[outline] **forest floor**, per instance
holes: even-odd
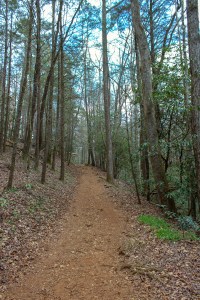
[[[1,228],[2,246],[0,269],[2,273],[0,299],[7,300],[92,300],[97,299],[112,300],[167,300],[174,299],[179,300],[200,299],[200,278],[199,241],[184,241],[174,242],[158,240],[148,226],[142,225],[137,220],[138,215],[145,213],[160,215],[159,210],[153,205],[145,202],[141,206],[137,204],[137,199],[127,189],[123,183],[117,182],[113,187],[105,182],[105,174],[94,168],[82,166],[72,168],[68,173],[68,179],[65,184],[56,182],[52,171],[47,183],[44,187],[35,179],[26,178],[26,184],[17,185],[22,187],[11,192],[16,203],[11,205],[13,219],[9,223],[11,213],[5,203],[3,208]],[[24,195],[28,196],[29,209],[25,211]],[[3,193],[2,198],[10,201],[11,197]],[[33,202],[33,195],[38,202]],[[43,199],[39,193],[43,194]]]

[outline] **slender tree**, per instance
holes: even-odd
[[[125,110],[126,128],[127,135],[128,151],[130,164],[131,168],[131,172],[135,187],[137,197],[138,201],[138,204],[141,204],[141,201],[139,191],[137,179],[135,171],[134,161],[133,156],[132,142],[131,134],[130,131],[128,121],[128,117],[127,104],[125,99]]]
[[[40,131],[40,117],[41,97],[41,15],[40,0],[36,1],[37,22],[37,37],[36,58],[35,69],[34,80],[34,84],[33,99],[34,103],[32,103],[31,127],[30,130],[31,132],[33,129],[33,123],[34,113],[36,110],[37,114],[36,123],[37,124],[36,128],[35,137],[35,169],[38,169],[39,163],[39,155],[40,149],[39,145],[40,139],[39,141],[40,135],[39,137]],[[29,148],[30,150],[30,145]]]
[[[28,158],[32,140],[33,130],[34,119],[36,110],[40,105],[40,88],[41,84],[40,80],[41,74],[41,15],[40,0],[36,0],[35,4],[36,8],[36,22],[37,26],[36,33],[36,57],[34,73],[33,84],[33,91],[32,96],[29,103],[30,107],[30,118],[28,115],[26,129],[26,134],[25,138],[24,145],[23,153],[26,158]],[[36,154],[35,164],[36,169],[38,165],[38,159]],[[37,131],[35,136],[36,140],[36,152],[37,154]]]
[[[13,23],[13,16],[11,13],[10,35],[9,33],[9,55],[8,72],[8,76],[7,91],[6,100],[5,117],[4,135],[3,148],[4,153],[6,149],[6,143],[8,135],[8,131],[10,112],[10,106],[11,90],[11,86],[12,66],[12,47],[13,35],[12,31]]]
[[[0,155],[3,151],[4,135],[4,129],[5,115],[6,97],[6,82],[7,70],[8,52],[8,0],[6,0],[5,17],[5,36],[4,55],[4,59],[2,77],[2,85],[1,104],[1,110],[0,129]]]
[[[111,183],[113,182],[113,163],[112,142],[111,130],[110,113],[110,87],[109,72],[108,59],[107,38],[107,31],[106,10],[106,0],[102,0],[102,34],[103,56],[103,91],[104,103],[105,119],[106,141],[106,155],[107,159],[106,163],[107,173],[107,181]]]
[[[195,161],[195,166],[197,182],[198,197],[200,202],[200,108],[200,50],[200,38],[199,23],[198,4],[198,0],[187,0],[187,10],[188,32],[189,53],[190,61],[191,83],[191,128],[193,144],[194,153]]]
[[[60,53],[60,155],[61,159],[60,176],[60,180],[63,181],[64,181],[65,173],[65,144],[64,139],[65,119],[65,97],[64,78],[64,46],[62,24],[62,20],[61,18],[60,29],[60,33],[62,44],[61,50]],[[61,4],[63,4],[63,1],[61,0]]]
[[[17,112],[14,131],[13,140],[13,147],[9,177],[7,187],[8,189],[12,187],[15,168],[16,159],[17,151],[17,146],[20,128],[21,115],[22,111],[22,107],[27,85],[28,74],[30,65],[30,59],[32,40],[33,19],[33,0],[29,3],[29,25],[28,36],[26,53],[24,70],[21,81],[19,97],[18,102]]]

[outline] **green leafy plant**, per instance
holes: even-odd
[[[13,187],[9,189],[8,188],[7,192],[13,193],[18,191],[20,189],[16,187]]]
[[[17,220],[20,218],[20,211],[16,210],[15,208],[13,211],[13,215],[12,213],[13,217],[14,218],[12,219]]]
[[[195,222],[191,216],[181,216],[177,218],[178,225],[183,234],[183,236],[185,235],[185,231],[190,230],[195,230],[195,231],[199,230],[199,225]]]
[[[28,189],[32,189],[33,187],[34,186],[30,183],[29,183],[25,185],[25,188]]]
[[[45,200],[44,198],[39,196],[37,199],[35,199],[33,203],[32,202],[29,208],[29,212],[33,214],[38,210],[41,210],[43,208]]]
[[[171,219],[175,219],[176,217],[176,213],[172,212],[168,210],[167,209],[164,213],[166,218]]]
[[[8,199],[4,198],[0,198],[0,207],[3,208],[8,206],[8,203],[9,205]]]
[[[175,219],[176,217],[176,213],[169,211],[166,205],[158,204],[157,205],[160,209],[161,207],[161,209],[164,214],[166,218],[171,219]]]

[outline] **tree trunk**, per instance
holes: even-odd
[[[200,202],[200,38],[199,25],[198,4],[198,0],[187,0],[187,10],[188,32],[189,53],[190,61],[191,85],[191,129],[193,144],[194,153],[195,161],[195,165],[197,184],[198,198]]]
[[[40,36],[41,28],[41,17],[40,4],[40,0],[36,0],[36,4],[35,2],[36,7],[37,23],[36,44],[36,57],[34,74],[33,85],[33,92],[31,101],[30,116],[30,120],[27,120],[26,138],[24,142],[24,146],[23,153],[26,158],[29,156],[30,147],[31,147],[33,129],[34,119],[36,108],[40,103],[40,86],[41,66],[41,40]],[[36,137],[35,135],[36,141],[36,148],[34,149],[37,149],[37,141],[38,143],[37,130],[36,132]],[[35,167],[37,168],[37,163],[35,163]]]
[[[64,51],[65,50],[61,49],[61,55],[60,71],[61,71],[60,75],[61,85],[60,83],[61,88],[60,93],[61,94],[60,99],[60,155],[61,159],[60,176],[60,180],[63,181],[64,181],[65,173],[65,152],[64,133],[65,115],[65,102],[64,83]]]
[[[91,120],[91,116],[88,105],[89,106],[90,105],[88,91],[87,87],[88,82],[90,82],[89,74],[87,74],[87,53],[88,47],[87,43],[88,41],[88,37],[86,40],[86,47],[84,55],[84,100],[85,106],[86,120],[87,126],[88,144],[88,165],[92,164],[92,166],[95,166],[95,162],[93,150],[92,143],[92,131]]]
[[[1,112],[0,129],[0,155],[3,151],[4,135],[4,123],[5,119],[4,117],[5,113],[6,95],[6,81],[7,69],[8,51],[8,0],[6,0],[6,4],[5,21],[5,38],[4,55],[4,59],[2,77],[2,89],[1,94],[2,92],[1,99]]]
[[[147,40],[143,26],[140,17],[140,9],[138,0],[131,0],[132,14],[136,38],[141,59],[141,66],[142,88],[143,102],[144,112],[145,126],[149,145],[150,155],[150,159],[154,178],[156,182],[156,187],[158,195],[159,202],[168,206],[168,209],[172,211],[176,211],[174,200],[166,195],[168,191],[168,184],[166,179],[163,165],[161,155],[158,136],[156,120],[155,115],[155,110],[153,100],[152,75],[151,60],[150,53]]]
[[[184,97],[185,107],[188,108],[189,100],[189,80],[188,61],[187,53],[186,34],[185,17],[185,13],[184,0],[181,0],[181,19],[182,37],[182,48],[181,50],[181,45],[179,45],[180,51],[181,67],[183,74],[184,95]],[[178,28],[179,34],[180,36],[180,26],[178,26]],[[179,36],[179,41],[181,44],[181,37]],[[177,21],[178,23],[178,19],[177,17]],[[178,9],[179,8],[175,9],[178,10]]]
[[[24,74],[23,72],[21,83],[19,97],[18,102],[17,113],[14,131],[13,142],[13,147],[9,177],[7,187],[8,189],[12,187],[14,174],[17,151],[17,144],[19,135],[20,125],[21,115],[23,102],[26,89],[27,85],[27,79],[29,70],[30,62],[31,45],[32,37],[33,17],[33,0],[31,0],[30,9],[30,13],[29,30],[28,37],[26,54],[25,63]]]
[[[57,95],[56,115],[56,127],[54,141],[53,155],[52,164],[52,170],[55,170],[56,158],[57,151],[58,147],[59,144],[60,146],[60,140],[59,135],[60,137],[59,127],[60,109],[60,93],[58,92]],[[58,59],[58,68],[57,66],[58,72],[57,70],[58,75],[57,84],[58,90],[59,92],[60,88],[60,59]]]
[[[41,128],[42,125],[43,127],[43,114],[45,110],[45,105],[46,107],[46,112],[47,110],[46,117],[45,138],[45,143],[44,152],[43,163],[41,181],[43,183],[45,183],[46,177],[47,162],[49,153],[49,150],[51,143],[50,139],[51,137],[52,113],[53,90],[53,86],[50,86],[48,102],[46,106],[46,99],[48,92],[50,82],[51,83],[53,83],[54,77],[55,53],[56,55],[56,43],[58,32],[58,30],[60,30],[61,40],[60,42],[63,46],[62,35],[62,16],[63,2],[64,1],[60,0],[59,14],[57,26],[57,30],[56,34],[52,38],[52,43],[51,64],[51,72],[48,74],[49,78],[48,85],[46,80],[44,92],[42,99],[41,109],[40,113],[40,129],[39,142],[40,148],[41,150],[42,142],[42,136],[43,128]],[[53,3],[53,20],[54,22],[54,17],[55,3]],[[62,93],[62,90],[58,92]],[[59,27],[60,24],[60,29]]]
[[[105,119],[106,141],[106,154],[107,162],[106,160],[107,166],[107,181],[111,183],[113,182],[113,163],[112,142],[111,130],[110,115],[110,89],[109,70],[108,63],[107,36],[107,32],[106,11],[106,0],[102,0],[102,34],[103,56],[103,87],[104,107]]]
[[[149,153],[147,145],[146,131],[144,121],[144,113],[142,103],[140,106],[140,122],[141,126],[140,131],[140,138],[141,156],[141,164],[140,162],[141,170],[141,175],[142,179],[143,191],[146,197],[147,201],[150,201],[150,185],[149,181],[150,177],[149,158]]]
[[[149,157],[147,143],[146,131],[145,127],[144,116],[143,102],[142,97],[142,88],[141,67],[141,63],[140,56],[137,45],[136,38],[135,40],[135,45],[136,59],[137,73],[137,77],[138,97],[140,105],[140,156],[140,160],[141,176],[141,180],[143,189],[143,193],[144,193],[147,199],[147,201],[150,201],[150,186],[149,182],[150,174],[149,161]]]
[[[53,104],[54,86],[54,68],[52,74],[50,81],[49,101],[49,127],[50,125],[49,132],[49,145],[48,156],[47,160],[49,164],[50,163],[52,162],[53,154],[53,135],[52,131],[53,113]],[[53,0],[52,3],[52,49],[56,49],[55,48],[56,46],[55,33],[54,34],[55,27],[55,8],[56,0]],[[52,61],[53,59],[53,55],[54,51],[52,50]]]
[[[8,75],[7,93],[6,100],[7,98],[6,105],[5,118],[4,135],[3,148],[3,152],[5,152],[6,148],[6,144],[8,133],[9,120],[10,112],[10,101],[11,83],[11,78],[12,72],[11,68],[12,64],[12,23],[13,17],[11,14],[10,36],[9,47],[9,58]]]
[[[60,26],[61,42],[62,46],[60,52],[60,155],[61,159],[60,174],[60,180],[63,181],[64,181],[65,173],[65,146],[64,137],[65,117],[65,95],[64,76],[64,51],[63,46],[64,46],[62,26],[62,22],[61,20]],[[62,4],[64,2],[61,0]]]
[[[135,169],[133,157],[133,151],[131,143],[132,143],[131,135],[130,133],[128,121],[128,116],[126,100],[125,101],[125,110],[126,130],[127,134],[128,150],[130,164],[131,168],[131,172],[134,183],[137,196],[138,202],[138,204],[141,204],[141,201],[139,191],[137,179],[135,171]]]

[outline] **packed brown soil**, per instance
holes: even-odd
[[[52,239],[50,244],[46,246],[46,252],[42,253],[32,267],[27,273],[22,276],[18,284],[11,285],[4,298],[8,300],[35,300],[46,299],[50,300],[57,299],[68,299],[72,300],[85,299],[89,300],[100,299],[130,300],[133,299],[132,285],[126,274],[119,270],[119,259],[118,250],[120,246],[120,241],[126,226],[126,218],[122,211],[116,208],[107,195],[107,190],[102,180],[98,178],[90,168],[83,167],[79,186],[74,195],[73,202],[69,212],[64,216],[60,222],[58,230],[58,235]]]

